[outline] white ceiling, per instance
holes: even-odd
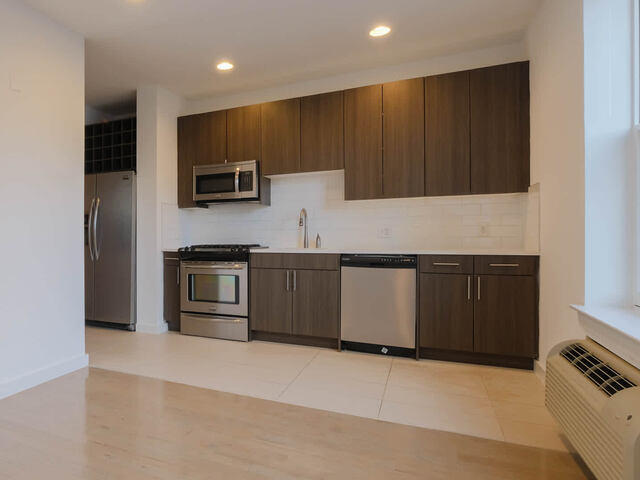
[[[386,65],[398,64],[437,55],[490,46],[520,39],[529,20],[537,8],[540,0],[24,0],[33,6],[86,38],[86,103],[98,107],[130,101],[138,84],[156,83],[189,98],[239,92]],[[391,26],[391,35],[373,40],[368,35],[369,28],[381,23]],[[237,66],[232,72],[218,73],[212,65],[227,58]]]

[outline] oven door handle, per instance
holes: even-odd
[[[183,263],[182,266],[187,269],[200,269],[223,270],[243,270],[248,267],[241,265],[224,266],[220,265],[221,266],[215,265],[195,265],[187,263]]]

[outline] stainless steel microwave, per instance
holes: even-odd
[[[270,180],[260,175],[259,161],[254,160],[241,162],[193,166],[193,201],[200,203],[214,203],[232,201],[239,201],[258,202],[264,204],[270,204]]]

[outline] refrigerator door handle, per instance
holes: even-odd
[[[95,196],[92,200],[87,224],[87,237],[89,252],[90,257],[91,261],[95,261],[95,257],[93,249],[93,238],[92,229],[94,212],[95,202]]]
[[[92,226],[93,232],[94,245],[95,253],[94,253],[96,262],[100,256],[100,250],[98,245],[97,232],[97,227],[99,214],[100,202],[101,202],[100,197],[97,197],[95,207]]]

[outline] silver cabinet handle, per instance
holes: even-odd
[[[479,275],[477,278],[477,299],[478,301],[481,300],[481,279]]]
[[[454,262],[433,262],[433,266],[460,266],[460,263]]]
[[[164,260],[180,261],[179,260],[179,258],[175,257],[165,257]]]
[[[471,276],[468,276],[467,279],[467,299],[470,300],[471,300]]]
[[[97,227],[99,214],[99,210],[101,201],[100,197],[97,197],[96,199],[94,216],[93,217],[93,228],[94,250],[95,261],[99,260],[100,254],[100,249],[98,244],[97,233]]]
[[[297,287],[297,272],[295,269],[293,272],[293,291],[296,291]]]
[[[489,266],[492,267],[519,267],[519,264],[517,263],[490,263]]]
[[[92,200],[90,208],[89,216],[87,224],[87,237],[90,257],[91,261],[95,261],[95,255],[93,249],[93,236],[92,229],[94,212],[95,202],[95,196]]]
[[[178,265],[176,272],[177,270],[177,285],[180,285],[180,266]]]
[[[288,269],[286,272],[286,291],[290,291],[290,272]]]

